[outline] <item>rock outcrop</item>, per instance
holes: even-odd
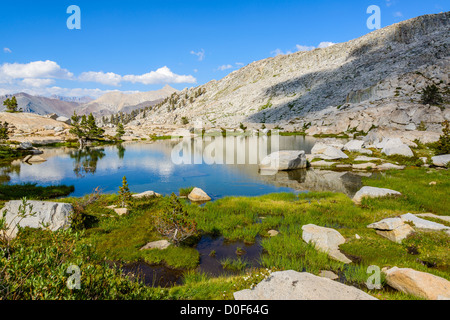
[[[22,200],[16,200],[7,202],[2,210],[0,210],[0,216],[6,213],[6,223],[8,227],[7,237],[14,238],[17,234],[18,229],[17,226],[24,227],[36,228],[36,229],[45,227],[52,231],[56,231],[70,227],[70,218],[73,213],[73,209],[72,204],[64,203],[37,201],[28,201],[24,204]]]
[[[378,300],[360,289],[325,278],[304,272],[302,273],[290,270],[288,271],[275,272],[271,274],[269,278],[260,282],[253,290],[244,290],[233,293],[236,300],[247,300],[251,301],[260,300]]]

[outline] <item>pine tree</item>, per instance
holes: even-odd
[[[6,112],[12,113],[19,112],[18,108],[18,104],[15,96],[14,96],[10,99],[6,99],[3,103],[4,106],[6,106]]]
[[[123,126],[120,122],[117,126],[116,131],[116,138],[120,140],[121,140],[122,137],[125,133],[125,131]]]
[[[124,208],[126,208],[129,204],[132,198],[131,193],[129,189],[128,183],[125,175],[123,178],[122,186],[119,187],[119,197],[120,205]]]

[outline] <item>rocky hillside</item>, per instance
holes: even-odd
[[[447,106],[429,109],[421,104],[420,93],[427,85],[434,83],[440,87],[441,92],[448,92],[450,65],[450,12],[434,15],[425,15],[372,32],[360,38],[323,49],[278,56],[255,62],[231,74],[219,81],[214,80],[202,86],[184,90],[146,113],[144,124],[181,124],[184,117],[191,122],[200,120],[212,127],[236,127],[241,122],[291,125],[298,127],[316,127],[316,133],[354,130],[369,131],[372,127],[391,124],[390,114],[396,111],[397,124],[414,130],[423,121],[429,123],[430,130],[439,130],[438,122],[450,118]],[[336,116],[344,112],[346,122],[335,128]],[[364,110],[374,114],[364,122]],[[421,114],[404,113],[412,107]],[[371,111],[386,107],[382,113]],[[351,124],[352,118],[361,117]],[[323,123],[327,118],[329,123]],[[382,118],[385,123],[379,123]]]

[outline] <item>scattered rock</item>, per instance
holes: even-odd
[[[278,235],[279,233],[279,232],[275,230],[271,230],[269,231],[268,232],[268,233],[270,237],[274,237]]]
[[[381,171],[388,170],[404,170],[405,168],[405,166],[401,166],[390,163],[383,163],[385,164],[378,165],[377,168],[379,170],[383,170]]]
[[[302,238],[306,243],[310,243],[314,245],[316,249],[328,253],[329,256],[334,259],[340,261],[344,263],[351,263],[352,261],[339,251],[339,245],[344,244],[346,240],[339,232],[333,229],[329,228],[322,227],[311,224],[302,226],[303,233],[302,234]]]
[[[377,165],[373,163],[364,163],[360,164],[353,164],[352,167],[355,170],[365,170],[372,169],[372,170],[377,168]]]
[[[403,215],[402,214],[401,219],[405,222],[411,222],[413,223],[415,227],[423,229],[433,230],[440,231],[450,230],[450,227],[445,226],[445,225],[430,221],[420,218],[410,213],[408,213]]]
[[[403,143],[402,143],[400,139],[389,139],[386,143],[384,147],[381,152],[388,156],[395,155],[401,155],[407,157],[413,157],[414,155],[410,147]]]
[[[424,213],[422,214],[416,214],[416,216],[422,217],[426,217],[438,219],[445,221],[450,223],[450,216],[441,216],[430,213]]]
[[[386,280],[389,285],[390,286],[402,292],[430,300],[436,300],[440,297],[450,298],[450,281],[440,277],[427,273],[408,268],[399,268],[395,267],[384,271],[386,275]]]
[[[352,140],[350,141],[344,145],[343,149],[352,152],[359,152],[359,150],[363,149],[363,147],[364,141],[360,140]]]
[[[411,234],[415,231],[414,230],[411,226],[407,224],[404,224],[392,230],[386,231],[380,230],[376,230],[376,233],[394,242],[399,243],[400,243],[405,239]]]
[[[259,166],[260,170],[278,171],[282,171],[299,169],[303,169],[307,167],[307,163],[306,156],[304,151],[279,151],[271,154],[265,157],[261,162]]]
[[[114,211],[120,216],[129,214],[128,213],[128,209],[126,208],[115,208]]]
[[[311,162],[311,167],[330,167],[334,165],[335,164],[337,164],[337,162],[331,162],[323,161],[323,160],[321,161]]]
[[[339,278],[339,276],[334,273],[334,272],[326,270],[321,270],[319,274],[320,277],[327,278],[331,280],[335,280]]]
[[[380,230],[386,230],[388,231],[393,230],[403,225],[404,225],[404,221],[400,218],[396,217],[397,218],[390,218],[384,219],[378,222],[368,225],[367,228],[370,228]]]
[[[244,290],[233,293],[236,300],[247,300],[251,301],[260,300],[377,300],[377,299],[362,291],[354,287],[345,285],[341,283],[304,272],[300,273],[292,270],[287,271],[275,272],[267,279],[262,281],[252,290]]]
[[[63,116],[61,116],[57,118],[56,121],[62,122],[67,124],[70,125],[71,123],[71,119],[68,118]]]
[[[373,157],[361,156],[359,156],[353,161],[357,162],[361,162],[365,161],[363,162],[378,161],[382,161],[381,159]]]
[[[165,240],[159,240],[161,241],[157,241],[151,242],[142,247],[140,250],[148,250],[153,249],[164,250],[171,246],[171,244],[169,241]]]
[[[194,188],[188,196],[188,199],[195,202],[210,201],[211,199],[212,198],[201,189],[199,188]]]
[[[107,206],[106,208],[112,210],[113,210],[118,207],[116,206],[118,205],[109,205],[111,206]]]
[[[450,154],[446,154],[448,155],[443,155],[432,157],[432,161],[433,165],[440,167],[445,167],[449,164],[450,160]]]
[[[10,238],[14,238],[17,233],[17,224],[21,227],[40,228],[44,225],[48,225],[49,230],[56,231],[70,227],[70,217],[73,212],[72,204],[64,203],[37,201],[27,201],[27,205],[25,209],[26,214],[29,215],[35,213],[34,216],[28,216],[23,219],[18,218],[19,212],[23,204],[22,200],[15,200],[7,202],[2,210],[0,210],[0,217],[6,212],[6,223],[9,227],[6,235]],[[32,207],[30,211],[30,206]]]
[[[161,197],[161,195],[152,191],[148,191],[141,193],[137,194],[133,194],[132,197],[136,199],[148,198]]]
[[[355,234],[355,238],[358,240],[362,239],[360,238],[362,237],[357,234]]]
[[[362,188],[355,194],[353,200],[356,204],[360,204],[363,198],[376,198],[390,196],[400,196],[401,194],[400,192],[384,188],[381,188],[373,187],[366,186]]]
[[[31,142],[22,142],[17,149],[22,150],[29,150],[33,148],[33,146]]]

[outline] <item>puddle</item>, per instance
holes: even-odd
[[[247,244],[241,241],[233,242],[228,242],[222,237],[203,236],[196,246],[197,251],[200,253],[200,262],[195,271],[205,273],[212,277],[237,274],[240,272],[232,271],[223,268],[220,261],[227,258],[234,260],[240,258],[248,262],[248,268],[256,268],[260,267],[259,260],[263,250],[258,237],[255,244]],[[163,265],[151,265],[142,261],[132,263],[122,264],[120,266],[124,274],[129,276],[132,280],[140,277],[147,286],[156,287],[160,286],[166,288],[183,284],[183,274],[187,271],[180,269],[172,269]],[[239,247],[244,251],[238,256],[236,252]],[[214,255],[210,255],[212,251],[216,251]],[[118,265],[118,263],[110,263],[113,265]]]
[[[220,261],[227,258],[232,259],[237,259],[240,257],[249,263],[249,268],[257,268],[261,266],[259,260],[263,250],[262,246],[260,244],[260,239],[257,237],[255,244],[247,244],[242,241],[232,242],[225,241],[224,237],[219,237],[215,238],[211,236],[203,236],[197,245],[196,248],[200,255],[200,263],[196,271],[203,272],[214,277],[226,275],[236,274],[236,272],[224,269],[221,264]],[[235,251],[239,248],[243,249],[245,253],[238,256]],[[216,251],[213,256],[210,255],[212,251]]]
[[[132,279],[136,279],[138,276],[142,279],[145,285],[153,287],[161,287],[166,288],[182,284],[183,280],[183,276],[184,270],[179,270],[171,269],[165,266],[161,265],[150,265],[144,262],[136,262],[122,265],[122,270],[124,274],[128,275]]]

